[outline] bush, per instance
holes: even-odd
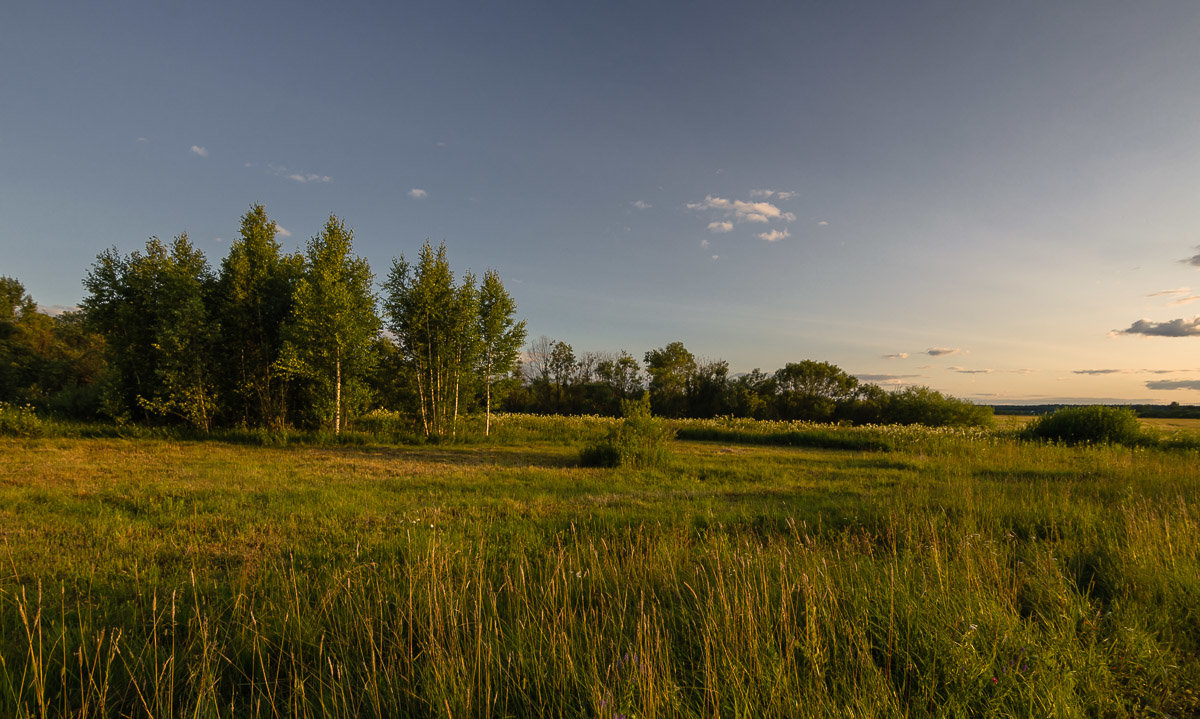
[[[19,437],[41,437],[44,429],[41,421],[37,416],[31,405],[19,406],[12,405],[0,401],[0,436]]]
[[[976,405],[968,401],[944,395],[927,387],[910,387],[900,391],[891,393],[885,406],[883,419],[884,423],[907,424],[918,424],[934,427],[946,426],[979,427],[991,427],[994,423],[992,407]]]
[[[1080,406],[1063,408],[1035,419],[1025,428],[1025,434],[1031,438],[1072,443],[1111,443],[1132,445],[1144,442],[1147,438],[1136,415],[1131,409],[1103,406]]]
[[[652,416],[648,394],[644,394],[640,400],[624,400],[621,404],[624,419],[610,430],[607,436],[599,442],[587,446],[580,451],[580,461],[583,466],[650,468],[663,464],[669,455],[665,444],[673,437],[674,432],[664,424],[662,420]]]

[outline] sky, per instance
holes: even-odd
[[[727,360],[734,374],[814,358],[889,388],[920,384],[981,402],[1130,401],[1200,403],[1200,4],[1193,2],[589,2],[140,2],[46,2],[8,3],[0,27],[0,275],[17,277],[44,308],[75,306],[95,255],[113,246],[124,254],[184,231],[217,267],[250,204],[261,202],[280,227],[285,249],[300,251],[333,212],[355,230],[355,247],[382,280],[394,258],[444,240],[453,270],[498,270],[530,330],[586,351],[644,352],[680,340],[700,358]]]

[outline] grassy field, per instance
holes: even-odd
[[[579,444],[604,432],[606,420],[505,418],[493,442],[457,445],[259,446],[164,439],[0,438],[0,716],[307,717],[415,716],[628,717],[724,716],[1198,716],[1200,711],[1200,458],[1196,451],[1035,445],[987,432],[841,429],[851,449],[764,446],[745,442],[679,441],[667,466],[651,471],[579,468]],[[740,422],[724,436],[747,439],[755,429]],[[722,429],[713,422],[689,425],[697,433]]]

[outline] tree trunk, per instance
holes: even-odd
[[[492,380],[492,358],[489,351],[485,379],[485,437],[490,436],[490,387]]]
[[[335,351],[335,370],[336,374],[335,397],[335,435],[340,435],[341,425],[341,401],[342,379],[341,368],[340,345]]]

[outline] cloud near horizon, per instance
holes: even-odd
[[[1152,293],[1145,295],[1148,298],[1171,295],[1183,294],[1187,294],[1191,292],[1190,288],[1177,288],[1175,289],[1165,290]]]
[[[1200,391],[1200,380],[1152,380],[1146,382],[1145,385],[1149,390],[1171,390],[1184,389]]]
[[[961,374],[991,374],[995,372],[995,370],[990,368],[984,369],[969,369],[957,366],[951,366],[946,369]]]
[[[1086,375],[1105,375],[1126,373],[1128,370],[1116,369],[1087,369],[1083,370],[1073,370],[1073,374]]]
[[[919,378],[923,376],[919,374],[856,374],[855,377],[861,381],[874,382],[893,382],[908,379]]]
[[[925,354],[936,357],[939,356],[954,355],[962,352],[961,348],[946,348],[935,347],[926,349]]]
[[[1189,258],[1187,258],[1180,260],[1181,263],[1186,264],[1197,267],[1200,267],[1200,253],[1199,253]],[[1200,250],[1200,244],[1195,248]]]
[[[1189,320],[1179,318],[1164,322],[1156,322],[1146,319],[1137,320],[1129,327],[1123,330],[1113,330],[1117,334],[1125,334],[1149,336],[1172,337],[1200,336],[1200,315]]]
[[[910,355],[906,352],[898,352],[900,353],[887,354],[881,355],[881,358],[891,360],[903,359],[907,359]]]
[[[292,233],[277,223],[275,223],[275,227],[277,234],[284,237],[288,237],[292,236]]]

